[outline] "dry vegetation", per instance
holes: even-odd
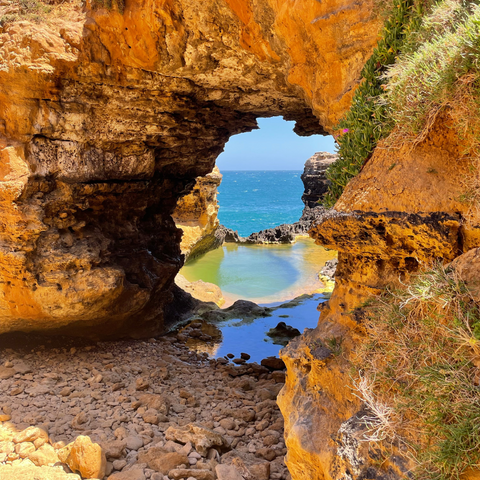
[[[6,0],[0,10],[4,12],[0,17],[0,26],[17,21],[25,20],[38,23],[46,22],[50,19],[66,15],[71,8],[80,9],[85,7],[85,0]],[[92,0],[92,7],[98,9],[104,8],[104,9],[117,11],[123,14],[124,8],[124,0]]]
[[[358,393],[372,412],[367,440],[399,439],[407,445],[418,466],[413,474],[420,479],[446,479],[457,478],[470,467],[480,467],[480,308],[454,273],[438,265],[435,269],[419,274],[401,290],[389,291],[365,308],[369,314],[367,324],[367,341],[361,345],[356,353],[356,385]]]

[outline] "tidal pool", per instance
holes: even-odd
[[[328,260],[335,258],[336,252],[327,250],[322,247],[316,245],[310,237],[298,237],[297,243],[289,245],[252,245],[226,244],[187,264],[180,272],[190,282],[201,280],[218,285],[223,292],[226,303],[224,307],[228,306],[238,299],[250,300],[258,304],[269,304],[275,302],[290,300],[304,293],[312,293],[324,286],[318,277],[318,273]]]
[[[315,328],[318,322],[319,314],[317,306],[328,299],[329,294],[314,294],[312,295],[304,295],[294,301],[278,306],[271,312],[272,316],[246,319],[234,319],[222,321],[216,321],[211,323],[209,334],[216,338],[210,345],[193,337],[186,342],[189,348],[198,352],[207,352],[210,357],[216,358],[223,357],[230,353],[239,358],[242,352],[248,353],[251,357],[249,362],[259,362],[269,356],[277,356],[283,345],[277,344],[266,333],[277,325],[280,321],[298,329],[302,334],[305,328]]]

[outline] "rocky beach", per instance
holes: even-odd
[[[268,367],[248,362],[248,354],[231,362],[227,359],[208,359],[206,354],[198,354],[189,350],[184,343],[190,335],[197,338],[198,328],[194,323],[185,333],[150,339],[146,341],[123,341],[72,346],[50,346],[48,340],[31,348],[2,348],[0,352],[0,479],[5,480],[76,480],[91,478],[114,480],[181,480],[290,479],[283,458],[286,452],[283,436],[283,420],[275,400],[285,381],[282,361],[272,359],[265,361]]]

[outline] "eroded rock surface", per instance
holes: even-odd
[[[328,167],[338,159],[338,155],[325,152],[317,152],[307,160],[304,167],[304,171],[301,177],[304,187],[304,192],[302,199],[306,207],[315,208],[323,198],[327,191],[329,185],[329,181],[326,176],[326,171]]]
[[[177,227],[181,229],[183,233],[182,240],[180,245],[181,251],[185,256],[185,260],[192,259],[205,253],[210,250],[214,249],[221,245],[221,239],[216,235],[216,231],[220,224],[217,216],[218,212],[217,189],[221,182],[222,176],[216,166],[211,173],[203,177],[198,177],[194,186],[191,192],[180,199],[172,215],[174,221]]]
[[[472,160],[463,153],[462,140],[456,137],[447,114],[438,119],[422,142],[396,149],[380,145],[358,175],[349,184],[332,211],[321,213],[315,221],[310,233],[319,244],[339,251],[334,290],[331,299],[322,306],[318,327],[292,341],[282,351],[282,358],[287,366],[287,381],[278,401],[285,419],[286,444],[288,449],[287,464],[294,480],[352,478],[405,478],[413,465],[401,443],[367,441],[371,435],[365,429],[376,415],[360,400],[362,393],[352,382],[349,359],[357,344],[364,340],[362,322],[362,304],[369,298],[380,293],[385,286],[408,280],[410,274],[434,261],[448,263],[466,251],[471,250],[452,264],[469,277],[467,264],[475,264],[477,252],[470,248],[479,246],[478,213],[460,199],[466,188],[464,181]]]
[[[174,278],[181,265],[180,235],[171,217],[179,198],[191,190],[197,177],[210,173],[229,136],[256,128],[256,117],[280,115],[297,122],[298,134],[320,133],[332,127],[349,104],[361,70],[376,41],[379,22],[372,15],[371,3],[301,0],[296,3],[246,0],[168,1],[143,0],[126,3],[123,14],[87,0],[84,10],[72,4],[71,11],[38,24],[20,20],[0,27],[0,211],[3,221],[0,230],[0,332],[46,330],[104,337],[128,335],[145,336],[163,331],[176,318]],[[0,16],[9,11],[9,2],[1,3]]]

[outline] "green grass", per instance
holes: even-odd
[[[445,0],[437,5],[430,16],[425,19],[421,28],[409,41],[405,52],[388,72],[389,82],[383,98],[389,106],[389,113],[396,128],[394,139],[397,143],[403,139],[416,139],[424,136],[440,111],[447,109],[458,117],[457,129],[472,146],[478,141],[480,132],[476,131],[480,120],[480,75],[480,8],[473,2],[464,2],[452,0]]]
[[[350,180],[357,175],[365,162],[371,155],[379,140],[388,135],[392,126],[389,120],[387,105],[381,99],[387,82],[385,77],[385,73],[388,66],[393,64],[410,32],[415,31],[418,27],[422,10],[422,4],[417,4],[412,0],[393,0],[390,5],[389,13],[384,25],[379,42],[372,55],[365,65],[361,74],[362,82],[355,92],[350,110],[340,122],[336,130],[338,134],[337,138],[339,159],[327,171],[327,176],[331,184],[323,202],[328,207],[333,206]]]
[[[454,274],[439,266],[432,270],[418,274],[404,289],[388,291],[368,308],[367,339],[358,349],[355,363],[357,370],[356,385],[362,385],[359,391],[372,411],[387,412],[375,427],[383,433],[376,438],[397,437],[408,446],[417,463],[415,478],[426,480],[445,480],[460,477],[467,468],[480,468],[480,369],[475,365],[480,365],[480,307],[472,299],[464,284],[456,279]]]
[[[38,23],[42,22],[51,11],[53,7],[40,0],[12,0],[10,3],[19,9],[14,13],[3,15],[0,19],[0,25],[4,25],[15,21],[24,20],[32,21]]]
[[[355,177],[372,154],[379,141],[388,137],[387,146],[398,147],[409,142],[416,143],[424,138],[440,112],[447,111],[465,148],[465,153],[480,156],[480,8],[477,1],[457,0],[442,0],[432,4],[419,1],[393,0],[389,2],[380,2],[387,16],[381,39],[372,56],[366,64],[362,73],[363,81],[355,93],[351,108],[338,126],[337,137],[339,160],[328,169],[327,176],[332,183],[323,203],[329,207],[334,205],[351,179]],[[477,185],[472,189],[480,190]]]

